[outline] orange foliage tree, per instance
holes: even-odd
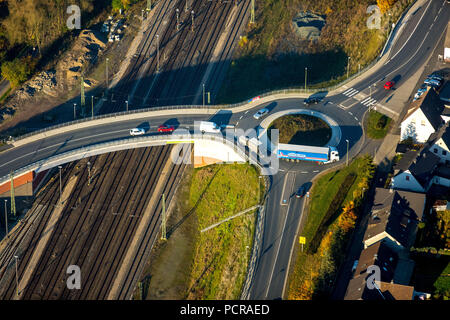
[[[347,232],[354,227],[357,217],[355,213],[355,205],[353,201],[351,201],[346,205],[344,206],[342,214],[339,216],[338,221],[338,226],[345,232]]]
[[[377,4],[380,9],[381,13],[384,13],[392,7],[392,5],[398,0],[377,0]]]

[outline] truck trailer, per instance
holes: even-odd
[[[277,153],[278,158],[290,159],[295,160],[314,161],[323,164],[339,161],[339,153],[335,147],[318,147],[301,145],[285,144],[278,144]]]

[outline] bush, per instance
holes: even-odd
[[[33,72],[35,67],[35,63],[31,57],[20,58],[22,59],[17,58],[12,61],[8,61],[3,63],[1,67],[1,72],[2,76],[8,80],[13,88],[17,87],[22,83],[26,81]]]

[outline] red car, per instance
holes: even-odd
[[[395,83],[393,81],[389,81],[385,83],[384,88],[384,89],[389,90],[393,87]]]
[[[174,127],[170,125],[160,125],[157,130],[158,132],[162,132],[166,133],[168,132],[170,133],[174,131]]]

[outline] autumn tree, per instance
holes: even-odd
[[[338,221],[338,226],[344,231],[342,232],[347,232],[353,228],[355,224],[357,217],[355,213],[355,205],[353,201],[349,201],[349,203],[348,204],[344,206],[342,214],[339,216]]]
[[[390,9],[394,4],[397,0],[377,0],[377,4],[380,9],[381,13],[384,13]]]
[[[11,87],[17,87],[22,83],[26,81],[33,72],[35,65],[35,63],[30,56],[22,58],[17,58],[12,61],[8,61],[3,63],[1,67],[1,73],[3,77],[10,81]]]

